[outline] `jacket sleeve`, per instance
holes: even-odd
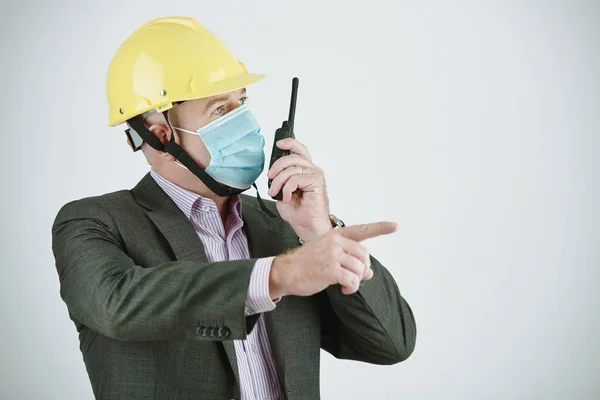
[[[168,262],[153,266],[139,266],[126,254],[116,226],[112,218],[103,208],[87,199],[70,202],[61,208],[52,226],[52,248],[59,277],[61,297],[66,303],[70,313],[80,323],[101,334],[118,340],[163,340],[174,339],[223,340],[244,339],[253,328],[260,314],[245,316],[244,309],[248,287],[255,259],[210,263],[183,261]]]
[[[339,284],[329,286],[324,292],[322,314],[321,347],[335,357],[341,359],[348,359],[383,365],[393,364],[406,360],[414,350],[416,338],[416,323],[411,308],[401,295],[392,275],[371,255],[371,262],[374,275],[370,280],[364,281],[358,291],[350,295],[343,294]]]

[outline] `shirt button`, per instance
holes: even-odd
[[[254,351],[257,352],[258,350],[257,346],[254,344],[251,345],[251,346]]]

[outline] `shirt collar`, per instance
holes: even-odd
[[[215,202],[212,200],[199,195],[186,189],[181,187],[159,175],[152,167],[149,172],[156,182],[186,216],[189,220],[192,213],[214,212],[218,212]],[[230,206],[229,213],[235,215],[236,219],[242,219],[242,205],[238,194],[230,198]]]

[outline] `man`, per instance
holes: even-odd
[[[80,346],[96,399],[118,400],[155,399],[319,399],[320,348],[339,358],[389,365],[405,360],[414,350],[416,330],[413,314],[389,272],[369,255],[361,240],[396,231],[396,225],[386,222],[347,227],[329,212],[323,172],[313,164],[305,146],[291,138],[277,145],[293,153],[279,159],[267,173],[274,180],[268,194],[283,193],[283,201],[263,203],[240,193],[249,188],[264,169],[264,138],[246,103],[246,87],[264,77],[249,73],[219,39],[192,19],[175,17],[153,20],[133,33],[118,50],[108,71],[107,88],[111,126],[128,123],[128,142],[134,150],[142,149],[152,170],[133,188],[70,202],[60,209],[53,226],[53,250],[61,286],[61,295],[79,332]]]

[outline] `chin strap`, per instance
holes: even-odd
[[[168,143],[165,147],[160,140],[146,128],[141,117],[137,116],[128,120],[129,125],[140,137],[143,141],[156,150],[162,152],[168,152],[186,167],[208,187],[212,191],[223,198],[241,193],[250,188],[242,189],[234,188],[223,184],[215,180],[209,175],[175,142],[174,135],[174,130],[169,120],[167,109],[163,113],[165,119],[172,133]],[[271,212],[266,206],[260,196],[257,186],[254,182],[252,185],[257,189],[257,200],[262,211],[272,218],[276,218],[276,215]],[[136,148],[132,145],[134,151],[139,150],[141,144]],[[130,139],[130,134],[126,132]]]
[[[261,197],[260,196],[259,191],[257,187],[256,183],[251,184],[255,187],[257,196],[257,200],[262,210],[268,215],[272,218],[276,218],[276,215],[271,212],[265,205]]]

